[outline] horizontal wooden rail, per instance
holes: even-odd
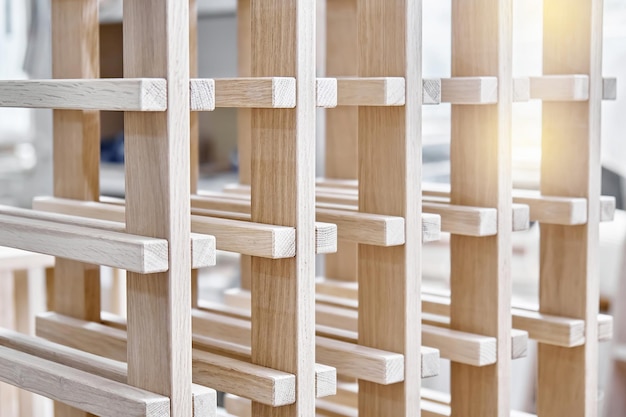
[[[337,98],[338,106],[401,106],[405,104],[405,79],[400,77],[380,77],[376,78],[337,78]]]
[[[437,202],[423,201],[423,211],[428,214],[435,214],[441,217],[441,231],[455,234],[473,236],[491,236],[497,233],[497,210],[490,208],[452,205],[445,201]],[[331,189],[317,186],[316,196],[318,209],[326,209],[343,210],[349,212],[358,212],[358,196],[356,190],[344,187]],[[245,210],[249,199],[249,185],[234,184],[225,187],[223,193],[202,193],[202,198],[211,202],[210,208],[208,204],[203,207],[222,210]],[[527,230],[529,226],[529,209],[525,205],[515,204],[512,211],[513,219],[513,231]],[[192,197],[192,206],[202,204],[197,197]]]
[[[163,239],[158,239],[73,225],[54,222],[0,214],[0,246],[5,246],[98,265],[103,265],[145,274],[167,271],[168,267],[168,242]]]
[[[316,360],[323,364],[337,368],[338,372],[344,375],[366,380],[386,385],[402,381],[404,377],[404,360],[403,355],[360,346],[351,343],[316,337]],[[225,316],[215,312],[193,310],[192,315],[194,333],[211,337],[244,346],[250,346],[251,334],[251,325],[249,320]]]
[[[495,338],[471,334],[430,325],[422,325],[422,332],[423,345],[438,349],[442,358],[475,366],[485,366],[495,362],[496,344]],[[358,324],[358,312],[351,309],[316,303],[316,324],[349,332],[356,335]],[[250,309],[250,292],[239,289],[228,290],[224,295],[224,304],[246,310]],[[517,350],[521,350],[525,352],[525,348],[516,347]],[[526,342],[518,339],[517,344]]]
[[[585,198],[578,198],[542,195],[537,191],[531,190],[513,189],[513,203],[527,205],[530,211],[529,220],[548,224],[575,225],[585,224],[587,220],[587,203]],[[450,198],[450,184],[434,183],[423,183],[422,193],[424,199],[435,198]],[[320,189],[350,190],[354,193],[358,186],[357,180],[343,180],[319,178],[317,184]],[[616,204],[614,196],[600,196],[601,221],[605,222],[613,220]]]
[[[167,107],[167,85],[165,79],[141,78],[137,79],[71,79],[0,81],[0,107],[38,108],[51,109],[82,110],[133,111],[165,111]]]
[[[37,338],[9,330],[0,328],[0,345],[12,349],[50,361],[121,383],[127,383],[127,365],[124,363],[48,341],[41,338]],[[217,392],[213,389],[199,385],[193,384],[192,389],[193,413],[194,417],[215,417],[217,404]]]
[[[22,389],[44,396],[90,413],[105,417],[116,417],[121,415],[135,417],[158,417],[169,416],[170,403],[169,398],[152,393],[63,365],[15,350],[0,346],[0,381],[10,384]]]
[[[336,78],[317,78],[316,85],[317,107],[324,108],[335,108],[338,104],[338,86]]]
[[[194,233],[210,234],[215,236],[217,249],[249,255],[276,259],[281,258],[287,258],[295,256],[295,229],[289,227],[268,225],[250,222],[226,219],[197,216],[191,216],[191,228]],[[73,200],[43,197],[34,199],[33,206],[40,210],[112,221],[122,221],[124,217],[124,206],[94,202],[84,202]],[[327,245],[332,244],[328,238],[323,242]]]
[[[267,405],[276,406],[291,404],[295,401],[295,376],[293,375],[234,359],[196,349],[193,349],[193,381],[198,384],[211,387],[219,391],[229,392]],[[47,313],[37,317],[36,324],[37,334],[49,340],[98,355],[117,360],[126,360],[126,334],[124,330],[108,327],[98,323],[84,321],[52,313]]]
[[[40,220],[49,221],[62,224],[74,225],[115,232],[126,233],[124,223],[112,221],[95,219],[79,216],[63,214],[34,210],[23,209],[6,206],[0,206],[0,214],[15,216],[36,220]],[[191,233],[192,268],[195,269],[208,267],[216,265],[216,246],[215,237],[210,235],[195,233]]]
[[[319,204],[316,210],[316,220],[323,222],[333,223],[337,225],[337,237],[341,240],[348,240],[357,243],[377,244],[384,246],[396,245],[398,241],[404,241],[404,230],[400,231],[398,225],[405,222],[400,217],[359,213],[354,209],[341,210],[343,207]],[[231,216],[227,213],[237,213],[249,215],[250,211],[250,201],[247,196],[235,193],[231,194],[208,192],[202,192],[198,195],[192,196],[192,213],[203,213],[197,210],[205,210],[206,214]],[[437,214],[423,215],[422,223],[423,241],[439,240],[441,231],[440,224],[440,218]],[[359,220],[365,221],[368,226],[364,230]]]
[[[441,79],[441,102],[456,104],[490,104],[497,103],[498,97],[498,81],[496,77],[456,77]]]

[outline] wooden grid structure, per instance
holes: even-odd
[[[37,338],[0,329],[0,381],[55,399],[55,416],[216,416],[216,390],[227,392],[226,412],[238,416],[527,416],[510,408],[511,361],[525,356],[528,338],[539,341],[536,416],[598,416],[597,341],[611,338],[612,318],[598,314],[598,223],[611,219],[615,201],[600,195],[600,104],[614,84],[601,74],[602,4],[601,0],[544,0],[544,76],[512,78],[512,0],[465,0],[452,2],[452,77],[444,79],[422,78],[421,0],[238,0],[239,79],[197,79],[196,0],[124,0],[124,79],[99,79],[98,0],[52,0],[53,80],[0,81],[0,106],[54,108],[54,195],[35,198],[32,210],[0,207],[0,245],[56,256],[54,279],[50,279],[50,312],[37,316]],[[198,113],[218,107],[239,107],[240,182],[216,193],[198,190]],[[512,189],[511,172],[511,121],[514,102],[543,99],[542,178],[539,192]],[[99,110],[125,111],[126,197],[122,200],[99,196]],[[512,233],[528,229],[530,221],[541,223],[540,306],[535,310],[511,304]],[[451,103],[451,180],[449,186],[422,182],[422,106]],[[218,249],[242,254],[242,287],[226,292],[223,304],[199,300],[197,269],[214,265]],[[422,244],[439,239],[441,232],[451,233],[450,294],[437,293],[421,284]],[[99,264],[127,270],[127,319],[101,311]],[[315,179],[316,108],[326,108],[326,177]],[[327,78],[316,77],[316,8],[325,8]],[[451,395],[421,389],[421,379],[439,374],[439,357],[451,360]],[[325,273],[315,272],[315,256],[326,254]],[[11,393],[0,386],[0,398]]]

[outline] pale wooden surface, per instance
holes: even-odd
[[[512,0],[466,0],[452,3],[452,77],[497,77],[497,104],[476,106],[470,105],[451,105],[451,203],[457,205],[483,206],[497,208],[497,235],[486,237],[452,235],[450,244],[451,250],[451,329],[494,337],[496,341],[496,365],[478,368],[459,363],[451,363],[451,416],[467,415],[502,417],[510,415],[511,321],[511,287],[510,268],[512,252],[511,235],[513,217],[506,215],[512,210],[511,149],[512,75]]]
[[[0,245],[10,245],[16,248],[83,262],[93,263],[143,273],[152,273],[166,271],[168,267],[168,245],[166,240],[133,235],[130,234],[40,220],[4,215],[0,215]]]
[[[169,402],[168,398],[84,372],[30,355],[4,347],[0,347],[0,380],[13,384],[19,387],[95,414],[105,417],[112,417],[120,415],[142,417],[146,416],[161,417],[169,416]]]
[[[335,108],[338,104],[338,93],[337,78],[317,78],[316,83],[316,103],[317,107],[324,108]]]
[[[589,98],[589,75],[546,75],[539,77],[530,77],[530,99],[540,99],[544,101],[587,101]]]
[[[15,284],[14,278],[11,271],[4,268],[0,270],[0,294],[1,298],[0,307],[0,327],[10,329],[14,329],[16,325],[16,307],[14,298]],[[0,404],[3,404],[0,408],[0,417],[19,417],[21,406],[18,401],[18,388],[0,381]]]
[[[600,170],[600,127],[602,90],[602,1],[584,0],[573,2],[558,0],[545,0],[544,5],[543,30],[543,75],[583,74],[589,77],[589,100],[584,102],[543,102],[541,192],[545,194],[587,198],[587,225],[573,226],[541,225],[540,234],[541,259],[539,292],[541,312],[585,320],[585,345],[574,348],[564,348],[540,344],[538,350],[537,416],[593,417],[598,415],[598,319],[599,279],[598,274]]]
[[[130,111],[164,111],[167,107],[167,91],[165,79],[97,79],[87,80],[75,79],[73,80],[38,80],[0,81],[0,107],[42,108],[47,109],[88,110]]]
[[[452,78],[441,79],[441,102],[462,105],[468,105],[491,104],[498,102],[498,78],[493,76],[457,76]]]
[[[257,78],[247,78],[215,79],[215,101],[216,107],[257,108],[294,108],[296,104],[296,80],[291,77],[261,77]]]
[[[127,377],[127,368],[125,363],[109,359],[76,349],[50,342],[44,339],[27,336],[23,334],[0,328],[0,345],[50,361],[111,380],[122,383],[126,383]],[[216,390],[195,384],[192,388],[193,402],[193,413],[195,417],[214,417],[216,410]]]
[[[214,354],[197,349],[193,349],[193,379],[197,384],[210,386],[221,391],[229,392],[247,397],[271,405],[283,405],[293,402],[295,387],[295,379],[293,375],[253,364],[240,360]],[[96,323],[90,323],[51,313],[37,317],[37,333],[52,341],[116,360],[123,360],[126,355],[127,341],[127,333],[121,329],[109,327]]]
[[[13,209],[9,211],[0,208],[0,212],[17,213],[22,216],[29,215],[33,218],[52,220],[59,223],[76,225],[118,232],[125,232],[124,215],[124,210],[114,206],[95,202],[84,202],[73,200],[45,197],[36,197],[33,202],[33,208],[42,212]],[[196,269],[216,265],[216,241],[214,236],[197,233],[191,233],[192,268]]]
[[[128,383],[170,397],[172,416],[191,417],[191,398],[192,369],[190,312],[191,306],[190,202],[190,104],[189,3],[184,1],[164,0],[137,0],[124,2],[124,77],[158,77],[167,79],[168,109],[165,113],[125,113],[126,201],[126,227],[128,232],[168,239],[170,247],[169,271],[147,279],[139,274],[130,273],[127,277],[128,319]]]
[[[369,78],[337,78],[337,86],[338,106],[403,106],[405,103],[405,80],[401,77],[373,77]]]
[[[217,249],[270,258],[286,258],[295,256],[295,230],[291,227],[262,224],[250,222],[250,216],[239,216],[235,213],[192,209],[191,223],[192,237],[192,243],[199,243],[199,236],[205,235],[215,236]],[[125,208],[115,200],[115,204],[76,201],[44,197],[37,197],[33,203],[33,207],[42,210],[116,222],[124,222]],[[337,227],[333,224],[322,222],[315,222],[316,253],[322,254],[336,251]],[[192,267],[201,267],[206,261],[194,256]],[[192,197],[192,203],[205,200],[205,198]],[[249,201],[245,206],[245,212],[249,212]],[[436,225],[431,222],[433,230]],[[206,207],[208,205],[194,204]],[[197,251],[198,255],[204,252]]]

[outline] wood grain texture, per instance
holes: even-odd
[[[158,395],[65,366],[14,350],[4,347],[0,347],[0,380],[66,404],[103,417],[120,415],[142,417],[164,417],[169,416],[169,398]]]
[[[0,244],[21,249],[93,264],[102,265],[144,273],[152,273],[166,271],[168,267],[168,243],[164,240],[80,226],[59,223],[50,221],[0,214]]]
[[[127,377],[127,368],[125,363],[106,358],[45,340],[4,329],[0,329],[0,345],[18,351],[82,371],[117,382],[126,383]],[[216,410],[216,390],[198,385],[192,385],[193,403],[193,416],[198,417],[214,417]]]
[[[211,387],[217,390],[234,393],[266,404],[275,406],[293,402],[295,389],[295,377],[289,374],[239,360],[194,349],[193,354],[193,379],[195,383]],[[37,334],[42,336],[49,340],[115,360],[124,360],[127,344],[127,335],[124,330],[110,327],[101,324],[73,319],[64,316],[48,313],[37,318]]]
[[[192,78],[190,81],[190,110],[193,112],[199,112],[214,111],[216,107],[215,79],[206,79]],[[197,186],[195,191],[197,191]]]
[[[493,337],[496,341],[495,365],[478,368],[459,363],[451,363],[451,416],[468,415],[502,417],[510,415],[511,319],[511,280],[510,276],[512,216],[501,215],[512,211],[511,148],[512,76],[512,5],[510,0],[467,0],[452,3],[452,77],[496,77],[498,81],[496,104],[474,105],[451,105],[451,204],[491,207],[498,211],[496,236],[479,237],[452,235],[450,244],[451,250],[451,329]]]
[[[14,213],[20,216],[53,221],[64,224],[72,224],[81,226],[125,233],[124,211],[115,206],[94,202],[83,202],[74,200],[45,197],[36,197],[33,202],[33,209],[42,211],[30,211],[15,209],[0,208],[0,212],[9,214]],[[192,268],[196,269],[216,265],[216,244],[214,236],[197,233],[191,233]]]
[[[337,81],[338,106],[403,106],[405,103],[405,80],[401,77],[374,77],[370,78],[338,78]]]
[[[337,78],[317,78],[316,83],[316,103],[317,107],[324,108],[334,108],[338,105]]]
[[[294,108],[296,104],[296,80],[291,77],[271,77],[245,78],[241,78],[219,79],[215,79],[215,93],[216,107],[257,108]]]
[[[167,107],[167,91],[165,79],[95,79],[89,80],[81,79],[65,80],[36,80],[0,81],[0,107],[40,108],[47,109],[86,110],[130,111],[164,111]]]
[[[251,267],[252,289],[252,362],[295,374],[297,379],[296,403],[290,406],[272,409],[258,403],[252,403],[253,414],[277,417],[314,416],[315,380],[314,370],[315,356],[314,324],[315,202],[314,189],[315,181],[315,130],[316,92],[315,53],[316,3],[309,0],[288,1],[280,0],[251,0],[251,75],[256,77],[271,76],[295,77],[297,85],[297,104],[295,110],[253,109],[252,114],[252,150],[251,213],[252,221],[296,227],[296,258],[283,260],[269,260],[252,256]]]
[[[462,105],[468,105],[491,104],[498,102],[498,77],[478,76],[474,77],[468,76],[459,76],[457,77],[448,78],[441,79],[441,102]]]
[[[441,79],[423,79],[423,94],[422,92],[423,100],[423,105],[441,104],[441,92],[442,84]]]
[[[578,226],[541,225],[540,232],[541,261],[540,268],[540,309],[542,313],[567,316],[585,321],[585,345],[570,349],[540,344],[538,350],[537,415],[542,416],[598,416],[598,305],[599,293],[598,260],[600,205],[600,129],[602,90],[602,0],[581,0],[573,2],[558,0],[544,1],[543,19],[544,34],[543,43],[543,75],[586,74],[589,81],[588,100],[583,102],[543,102],[542,142],[541,193],[587,199],[587,224]]]
[[[190,198],[190,104],[189,3],[185,1],[163,0],[136,0],[124,2],[124,77],[155,77],[167,79],[168,111],[163,113],[125,113],[126,199],[125,223],[128,232],[168,239],[169,245],[169,270],[150,279],[138,274],[131,273],[127,275],[128,319],[128,383],[169,397],[172,416],[191,417],[191,394],[192,372],[190,311],[191,307]]]

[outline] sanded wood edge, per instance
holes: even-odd
[[[370,78],[337,78],[337,94],[338,106],[401,106],[405,104],[405,79],[401,77],[374,77]]]
[[[617,78],[613,77],[603,77],[603,94],[602,99],[610,101],[617,99]]]
[[[216,107],[215,86],[215,79],[190,79],[190,111],[195,112],[214,111]]]
[[[290,374],[251,364],[247,362],[193,349],[193,377],[194,383],[211,387],[217,390],[240,395],[268,405],[277,406],[289,404],[295,402],[295,376]],[[49,340],[109,358],[119,360],[126,360],[126,333],[123,329],[113,328],[97,323],[75,319],[54,313],[45,313],[37,317],[36,324],[37,334]]]
[[[324,222],[315,222],[316,253],[317,254],[328,254],[337,252],[338,228],[336,224]]]
[[[426,213],[436,214],[441,216],[441,230],[453,234],[481,237],[482,236],[494,236],[497,232],[497,210],[493,208],[488,208],[461,206],[442,203],[423,202],[423,211]]]
[[[317,78],[316,83],[317,107],[322,108],[335,108],[338,104],[338,86],[336,78]]]
[[[275,259],[295,257],[295,229],[290,227],[267,225],[244,221],[191,215],[191,232],[215,236],[217,249],[251,255]],[[40,210],[113,221],[123,221],[125,210],[124,206],[94,202],[85,202],[45,197],[38,197],[33,201],[33,206]],[[332,238],[332,230],[326,230],[326,240],[321,241],[327,248]]]
[[[589,77],[586,75],[575,74],[573,75],[546,75],[539,77],[530,77],[530,99],[539,99],[545,101],[585,101],[589,99]]]
[[[498,99],[498,81],[496,77],[455,77],[451,78],[441,79],[441,102],[456,104],[468,104],[472,105],[481,104],[490,104],[497,103]]]
[[[75,79],[0,81],[0,107],[40,108],[47,109],[82,110],[135,111],[141,112],[152,111],[167,111],[167,85],[165,79],[153,78],[123,78],[121,79]]]
[[[0,345],[12,349],[50,361],[105,378],[122,383],[126,383],[127,377],[127,367],[125,363],[100,356],[38,338],[5,329],[0,329]],[[192,388],[193,412],[194,417],[215,417],[217,406],[217,394],[214,389],[194,384]]]
[[[129,416],[149,416],[160,417],[169,416],[169,398],[158,395],[114,381],[18,351],[4,347],[0,347],[0,381],[10,384],[34,393],[39,394],[82,410],[105,417],[122,415]]]
[[[441,79],[422,79],[423,87],[423,93],[422,100],[424,105],[435,105],[441,103]]]
[[[108,266],[146,274],[167,271],[168,267],[168,242],[164,240],[99,229],[1,214],[0,219],[0,245],[88,263]]]
[[[513,203],[512,206],[512,231],[525,231],[529,230],[530,226],[530,210],[529,205],[517,203]]]
[[[614,220],[615,213],[616,207],[616,200],[614,196],[600,196],[600,222],[610,222]]]

